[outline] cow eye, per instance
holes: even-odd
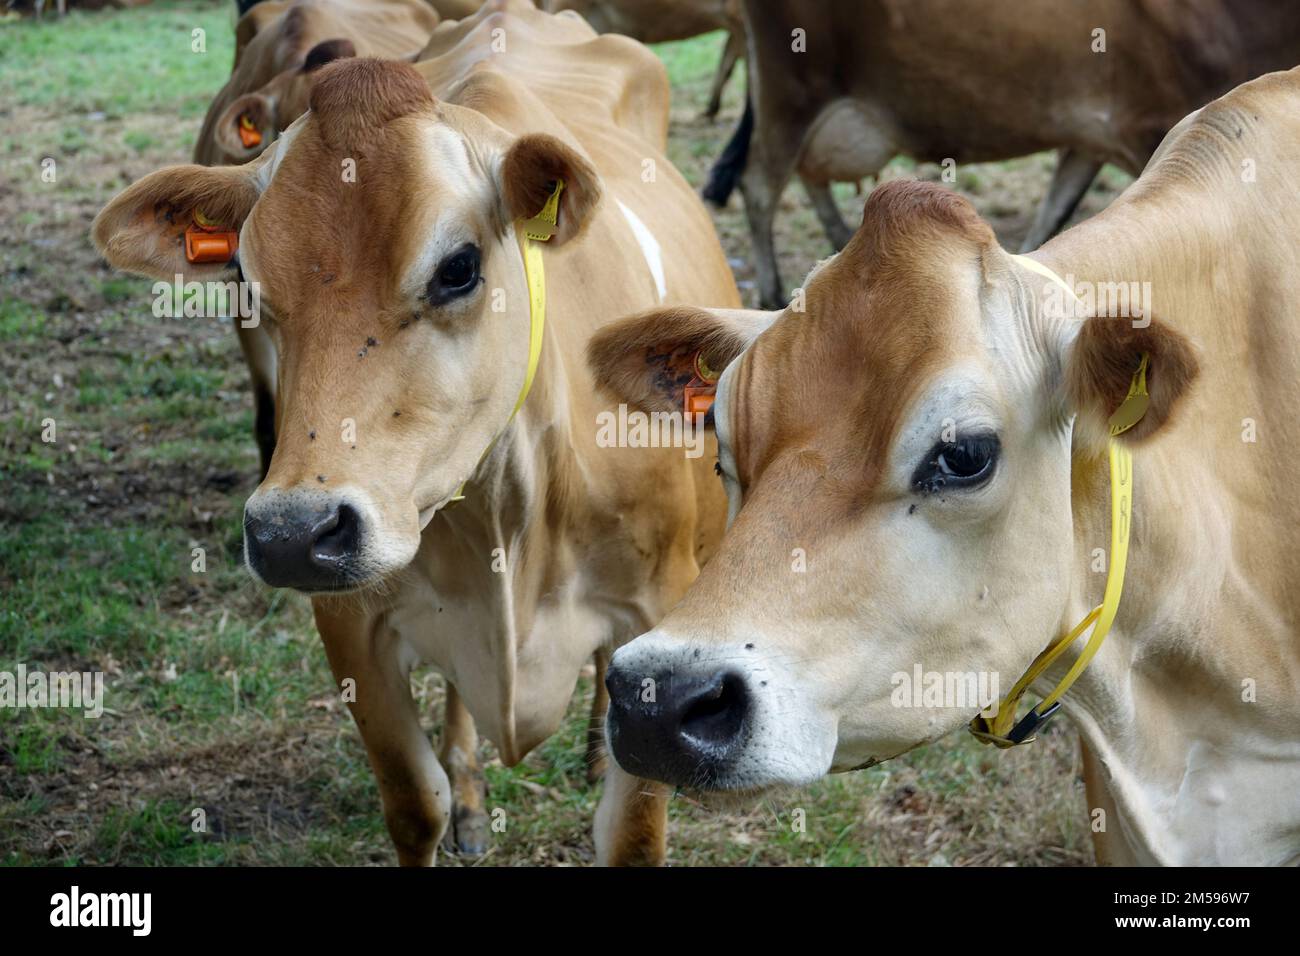
[[[991,476],[1000,450],[1000,441],[995,434],[962,437],[953,442],[940,442],[933,447],[913,476],[913,484],[917,491],[933,493],[945,488],[967,488],[982,484]]]
[[[431,305],[442,305],[468,293],[478,286],[480,278],[480,254],[478,248],[472,245],[467,245],[450,256],[440,264],[426,291],[426,298]]]

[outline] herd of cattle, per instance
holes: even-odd
[[[583,667],[594,657],[599,673],[589,757],[605,784],[593,831],[600,863],[661,864],[672,788],[758,792],[884,761],[967,724],[979,706],[898,706],[898,673],[1022,675],[1044,652],[1081,736],[1091,828],[1101,863],[1300,863],[1300,555],[1290,543],[1300,512],[1290,468],[1300,405],[1300,70],[1300,29],[1300,7],[1282,0],[1031,0],[1013,5],[937,0],[541,0],[265,0],[241,7],[234,69],[206,115],[192,165],[162,168],[121,192],[95,219],[93,241],[114,267],[159,278],[258,284],[261,321],[236,324],[252,378],[263,479],[244,509],[246,563],[260,581],[311,595],[318,630],[368,751],[400,863],[432,864],[440,842],[476,854],[489,842],[478,733],[512,766],[558,728]],[[640,44],[726,29],[710,113],[737,58],[745,57],[747,109],[705,192],[719,202],[738,183],[746,201],[763,310],[745,310],[705,205],[666,158],[670,86],[660,60]],[[937,183],[891,179],[872,190],[856,228],[841,220],[829,184],[875,176],[896,154],[961,164],[1048,150],[1059,163],[1022,255],[1007,254],[965,197]],[[772,215],[791,173],[800,175],[837,252],[790,291],[776,273]],[[608,447],[596,437],[598,416],[619,404],[710,429],[703,458],[668,447]],[[439,754],[422,731],[407,676],[422,663],[446,675],[448,700]],[[1106,211],[1055,238],[1104,162],[1141,175]],[[1082,653],[1059,638],[1100,599],[1111,612]],[[1122,314],[1102,308],[1116,287],[1136,290]]]

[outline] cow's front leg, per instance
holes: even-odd
[[[1121,825],[1118,806],[1107,784],[1107,772],[1101,761],[1080,737],[1080,750],[1085,792],[1089,813],[1088,817],[1097,865],[1102,866],[1136,866],[1141,863],[1125,839]]]
[[[450,776],[452,795],[452,818],[444,840],[446,849],[468,856],[479,856],[486,851],[489,823],[485,808],[486,784],[478,758],[479,740],[473,719],[453,685],[448,681],[440,758]]]
[[[255,415],[254,425],[255,439],[259,450],[260,466],[260,479],[264,480],[268,473],[276,442],[275,399],[276,377],[276,357],[272,340],[261,325],[246,328],[237,317],[235,321],[240,346],[248,366],[253,392]]]
[[[317,623],[335,679],[344,693],[367,750],[380,791],[386,824],[402,866],[422,866],[434,864],[437,845],[449,823],[451,791],[448,779],[420,725],[417,709],[410,693],[408,669],[400,661],[398,636],[383,625],[381,616],[367,616],[359,612],[337,609],[340,603],[318,598],[313,602]]]
[[[608,760],[604,729],[604,724],[608,709],[609,699],[605,678],[611,652],[604,648],[599,648],[594,652],[595,670],[595,691],[589,719],[586,748],[587,776],[588,784],[594,784],[604,777]]]
[[[666,862],[667,805],[672,791],[667,785],[634,777],[622,770],[614,761],[609,761],[605,775],[604,792],[597,810],[594,834],[597,864],[612,866],[660,866]]]

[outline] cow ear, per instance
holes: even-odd
[[[1141,444],[1168,425],[1198,375],[1199,367],[1194,346],[1185,336],[1153,317],[1140,327],[1129,318],[1093,317],[1082,322],[1074,342],[1069,346],[1064,369],[1065,398],[1068,409],[1075,413],[1075,435],[1080,446],[1102,452],[1110,438],[1110,418],[1125,401],[1146,355],[1145,385],[1149,398],[1141,419],[1117,438],[1128,444]]]
[[[98,214],[92,226],[92,237],[97,249],[111,265],[122,270],[154,278],[171,279],[177,274],[195,278],[212,278],[229,271],[228,261],[190,262],[186,254],[186,235],[201,219],[214,234],[237,233],[259,196],[256,176],[262,160],[244,166],[210,167],[191,165],[168,167],[150,174],[120,193]]]
[[[259,155],[273,140],[278,129],[275,99],[259,92],[242,95],[230,104],[215,124],[213,133],[218,149],[235,164],[247,162]]]
[[[684,389],[699,381],[715,384],[718,377],[781,313],[777,312],[680,306],[648,311],[620,320],[598,332],[588,344],[587,361],[598,384],[629,405],[648,412],[683,411]]]
[[[344,38],[337,38],[323,41],[313,46],[306,56],[302,68],[302,72],[310,73],[335,60],[344,58],[355,57],[357,53],[355,46],[351,40]]]
[[[500,169],[500,186],[507,213],[512,221],[531,219],[540,213],[554,190],[557,181],[563,181],[564,187],[560,194],[556,230],[550,244],[559,245],[570,240],[581,231],[601,197],[600,180],[589,162],[560,140],[547,134],[529,134],[516,139],[505,154]]]

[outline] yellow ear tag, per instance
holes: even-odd
[[[1143,416],[1149,407],[1150,401],[1146,384],[1146,374],[1149,358],[1148,353],[1143,353],[1138,370],[1134,375],[1127,397],[1121,405],[1110,418],[1108,423],[1110,436],[1115,437],[1132,428]]]

